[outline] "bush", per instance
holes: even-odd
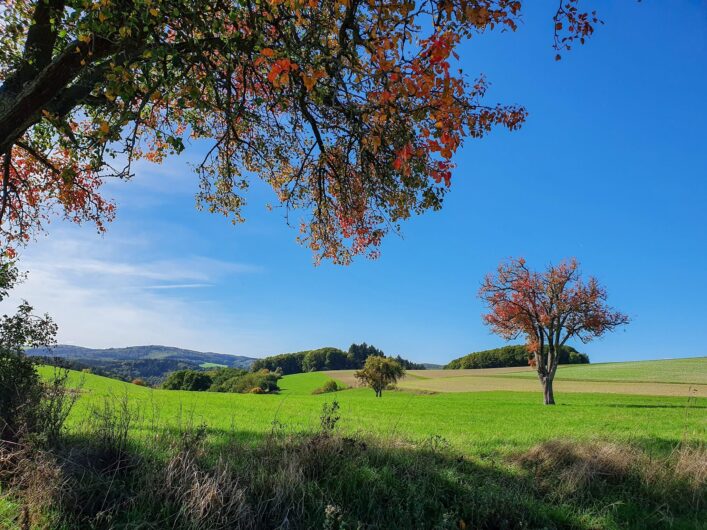
[[[162,385],[164,389],[194,391],[205,391],[209,389],[212,383],[211,377],[207,374],[203,372],[194,370],[180,370],[170,374]]]
[[[444,367],[446,369],[471,369],[528,366],[531,355],[525,346],[521,345],[514,345],[495,349],[476,352],[454,360]],[[560,350],[559,364],[584,364],[589,363],[589,357],[585,354],[580,353],[570,346],[562,346]]]
[[[39,377],[31,360],[23,354],[10,351],[3,348],[0,351],[0,440],[17,440],[23,432],[34,430],[37,420],[37,413],[42,394],[42,387]]]
[[[282,377],[279,372],[271,372],[266,369],[256,372],[246,373],[238,377],[235,377],[223,383],[222,387],[224,392],[243,393],[252,392],[253,389],[260,388],[262,393],[279,392],[278,380]]]
[[[336,392],[342,389],[334,379],[327,381],[320,387],[311,392],[314,394],[320,394],[327,393]]]

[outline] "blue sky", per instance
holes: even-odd
[[[556,2],[526,2],[524,21],[517,33],[477,36],[462,49],[461,65],[470,76],[483,72],[492,84],[487,101],[525,104],[530,118],[519,132],[496,131],[485,139],[468,142],[456,160],[458,167],[443,210],[413,219],[405,225],[403,237],[389,236],[377,261],[361,259],[348,267],[314,266],[308,250],[295,244],[296,231],[285,225],[282,211],[268,212],[263,205],[274,198],[261,184],[253,184],[245,224],[233,227],[223,218],[194,210],[197,182],[187,163],[197,159],[203,147],[196,144],[161,166],[140,163],[135,181],[108,185],[107,191],[119,204],[118,219],[102,238],[90,228],[53,223],[48,234],[22,252],[22,263],[31,276],[16,294],[57,318],[62,342],[98,347],[154,343],[256,356],[330,345],[344,348],[360,340],[414,360],[443,363],[468,352],[504,344],[481,324],[482,305],[475,296],[483,276],[507,256],[523,256],[535,267],[573,255],[608,287],[611,303],[633,317],[630,326],[589,345],[573,344],[596,362],[707,355],[707,182],[707,105],[707,2],[694,0],[664,2],[595,2],[605,23],[588,43],[554,62],[551,15]]]

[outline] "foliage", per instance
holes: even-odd
[[[207,374],[203,372],[195,370],[180,370],[170,374],[163,383],[162,388],[170,390],[204,391],[209,389],[212,383],[211,377]]]
[[[345,369],[349,368],[349,364],[348,359],[345,353],[337,348],[328,347],[310,351],[306,353],[302,361],[302,371],[309,372],[313,371],[334,370]]]
[[[404,359],[399,355],[393,358],[393,359],[401,365],[404,369],[409,370],[425,370],[428,368],[422,363],[417,363]]]
[[[471,353],[467,355],[451,361],[443,368],[448,369],[471,369],[494,368],[522,366],[527,366],[533,356],[526,346],[520,345],[513,345],[494,349]],[[589,363],[589,358],[586,354],[580,353],[571,346],[564,345],[558,348],[559,354],[558,364],[585,364]]]
[[[0,319],[0,440],[16,440],[23,434],[35,431],[42,420],[41,413],[42,400],[45,396],[44,389],[31,359],[24,354],[24,348],[53,344],[56,333],[56,326],[48,315],[39,317],[32,314],[32,307],[25,301],[19,305],[16,315],[3,315]],[[20,277],[14,262],[3,262],[0,266],[0,302],[4,299]]]
[[[545,404],[555,404],[552,384],[559,361],[559,348],[573,337],[586,343],[630,321],[627,316],[606,305],[607,292],[593,276],[585,283],[579,270],[579,264],[575,259],[564,261],[556,266],[550,265],[545,272],[536,272],[529,270],[524,259],[520,258],[499,265],[496,273],[487,275],[478,295],[487,304],[489,311],[483,318],[493,331],[508,341],[522,335],[526,337],[528,350],[533,354],[532,362],[536,367],[544,389]]]
[[[308,351],[301,352],[281,354],[258,359],[254,362],[251,368],[254,371],[258,371],[263,369],[267,369],[271,371],[280,370],[284,376],[285,375],[300,373],[304,370],[302,366],[304,358]]]
[[[329,435],[334,431],[338,422],[341,418],[339,412],[340,406],[337,400],[333,400],[331,404],[326,402],[322,404],[322,408],[320,416],[320,428],[322,433]]]
[[[53,206],[75,221],[93,221],[101,231],[114,214],[114,205],[99,194],[105,176],[130,176],[132,161],[140,157],[157,162],[184,149],[189,139],[210,139],[211,145],[197,169],[200,178],[199,205],[240,222],[250,176],[257,175],[272,187],[283,207],[302,210],[301,237],[317,257],[347,263],[357,254],[375,255],[383,236],[413,214],[440,208],[454,168],[452,157],[467,137],[480,138],[497,126],[516,130],[527,116],[523,107],[483,103],[488,83],[482,75],[472,80],[453,67],[459,45],[471,36],[495,29],[516,30],[522,2],[518,0],[375,2],[329,0],[320,2],[151,1],[11,0],[0,11],[0,173],[3,179],[0,224],[4,244],[24,242],[48,220]],[[567,0],[554,12],[555,49],[564,51],[576,37],[581,42],[592,33],[597,17],[577,10],[578,0]]]
[[[336,381],[332,379],[326,381],[322,386],[317,388],[312,391],[312,394],[320,394],[327,393],[336,392],[342,389]]]
[[[176,390],[203,391],[241,393],[251,392],[257,388],[261,390],[252,393],[262,393],[275,392],[279,390],[277,382],[283,375],[278,371],[271,372],[264,368],[255,372],[248,372],[235,368],[222,368],[207,372],[195,370],[180,370],[169,375],[163,384],[163,389]]]
[[[353,343],[348,350],[348,356],[351,362],[352,368],[362,368],[369,356],[385,356],[384,352],[372,345],[369,345],[364,342],[360,344]]]
[[[209,389],[210,391],[219,392],[227,392],[226,388],[232,378],[240,378],[249,372],[238,368],[219,368],[208,372],[210,377],[211,377],[212,383]]]
[[[355,373],[355,377],[362,383],[374,389],[376,397],[382,397],[382,391],[395,383],[405,375],[405,369],[396,361],[389,358],[377,356],[370,356],[367,359],[363,368]]]
[[[263,358],[255,361],[252,366],[253,371],[264,369],[273,371],[279,369],[285,375],[307,372],[334,370],[359,369],[363,367],[368,357],[373,356],[385,357],[384,351],[365,343],[352,344],[346,353],[337,348],[327,347],[295,353],[283,354]],[[414,363],[404,359],[398,355],[394,359],[406,369],[413,369],[420,370],[425,369],[425,365]]]
[[[282,375],[278,372],[272,372],[266,369],[263,369],[256,372],[246,372],[239,376],[236,376],[226,380],[220,385],[221,390],[216,390],[222,392],[245,393],[247,392],[256,393],[269,393],[279,391],[278,382]]]

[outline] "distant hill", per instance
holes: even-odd
[[[134,346],[122,348],[95,349],[61,344],[50,349],[44,348],[37,348],[25,350],[27,355],[99,361],[117,361],[158,360],[172,360],[200,364],[214,364],[249,369],[255,359],[250,357],[209,352],[203,352],[168,346],[156,345]]]
[[[209,369],[217,367],[231,367],[249,370],[256,359],[250,357],[198,351],[159,345],[134,346],[122,348],[94,349],[71,345],[58,345],[52,348],[35,348],[25,350],[27,355],[43,358],[42,362],[49,364],[60,364],[76,370],[89,370],[96,374],[127,381],[141,379],[151,385],[159,385],[168,374],[174,371],[186,369]]]

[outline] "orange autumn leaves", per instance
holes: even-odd
[[[315,258],[347,264],[357,255],[376,256],[385,233],[400,231],[401,223],[413,215],[440,208],[454,171],[454,157],[468,138],[480,138],[498,126],[516,130],[527,116],[521,106],[486,103],[486,78],[470,78],[459,70],[457,51],[463,39],[494,29],[515,30],[521,4],[518,0],[421,0],[397,2],[370,0],[272,0],[254,3],[174,0],[169,5],[151,1],[147,18],[144,8],[124,11],[106,2],[98,18],[91,8],[79,4],[56,19],[57,28],[69,43],[80,37],[103,47],[102,56],[87,53],[75,75],[62,86],[47,87],[62,104],[16,138],[30,144],[48,163],[55,145],[71,150],[69,167],[76,167],[75,187],[58,190],[51,164],[39,163],[22,179],[55,191],[32,196],[28,206],[53,202],[68,205],[69,216],[83,209],[89,218],[103,207],[86,167],[95,175],[128,176],[133,158],[161,162],[168,155],[181,152],[190,140],[211,142],[203,161],[195,165],[199,180],[196,205],[240,223],[250,181],[258,177],[272,187],[282,207],[301,216],[292,223],[301,227],[300,241],[311,248]],[[63,97],[76,93],[81,77],[94,76],[91,93],[65,105]],[[2,233],[8,237],[18,225],[19,213],[3,219]],[[32,10],[23,10],[15,15],[28,18],[22,27],[31,28]],[[67,122],[84,119],[88,123],[77,130],[65,127]],[[125,168],[112,169],[111,160],[125,161]],[[0,66],[11,75],[13,63]],[[76,201],[65,194],[76,188]],[[30,230],[29,216],[20,230]],[[582,14],[566,10],[577,20]]]
[[[261,57],[256,60],[256,65],[262,64],[268,60],[270,67],[267,77],[268,81],[276,88],[287,86],[290,81],[290,75],[298,71],[300,67],[288,58],[275,58],[276,52],[271,48],[265,48],[260,51]],[[319,79],[325,78],[327,74],[323,69],[315,69],[310,68],[299,73],[302,81],[307,91],[311,91]]]

